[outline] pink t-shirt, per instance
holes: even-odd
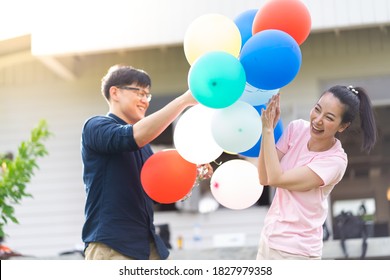
[[[312,152],[308,150],[307,145],[310,135],[310,122],[303,120],[297,120],[290,123],[279,140],[276,146],[284,155],[281,161],[282,170],[286,170],[301,166],[307,166],[315,172],[323,180],[324,185],[318,188],[303,192],[291,191],[279,188],[276,188],[276,192],[265,220],[262,234],[266,239],[270,248],[287,252],[294,254],[317,257],[322,255],[322,226],[326,219],[328,212],[328,206],[327,197],[336,184],[341,180],[345,172],[347,165],[347,156],[343,149],[338,139],[332,148],[323,152]]]

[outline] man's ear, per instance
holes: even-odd
[[[344,131],[345,130],[350,126],[351,122],[347,122],[349,123],[344,123],[340,125],[340,127],[338,131],[340,133]]]
[[[109,90],[110,98],[110,100],[118,100],[119,88],[115,87],[116,86],[111,86]]]

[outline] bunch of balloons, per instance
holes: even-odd
[[[200,103],[184,112],[178,121],[174,133],[175,151],[186,161],[194,165],[187,174],[183,171],[177,178],[175,173],[170,175],[173,182],[183,177],[193,178],[193,171],[196,165],[212,162],[224,152],[235,153],[250,157],[258,157],[260,148],[262,129],[260,113],[262,109],[271,97],[295,78],[300,69],[302,57],[299,45],[303,43],[310,33],[311,23],[310,15],[305,5],[300,0],[269,0],[261,8],[246,11],[238,15],[234,20],[219,14],[206,14],[195,19],[187,29],[184,39],[184,52],[187,60],[191,66],[188,75],[188,85],[195,99]],[[262,188],[254,165],[240,159],[225,163],[218,167],[211,180],[211,191],[217,201],[226,207],[234,209],[244,209],[254,204],[262,194]],[[153,197],[158,202],[175,200],[191,187],[181,182],[176,195],[170,199],[166,197],[174,186],[161,186],[160,182],[156,182],[154,186],[147,189],[159,189],[158,194]],[[277,141],[284,130],[280,120],[273,132]],[[142,182],[145,188],[145,178]]]

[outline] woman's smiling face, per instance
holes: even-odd
[[[320,138],[324,139],[329,138],[333,138],[337,132],[341,132],[347,128],[349,124],[342,123],[342,120],[345,109],[344,105],[340,101],[340,100],[331,93],[327,92],[321,97],[310,113],[311,133],[312,138]]]

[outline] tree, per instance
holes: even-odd
[[[19,146],[15,157],[10,154],[0,155],[0,161],[1,165],[0,170],[0,208],[1,212],[0,229],[0,237],[5,237],[4,225],[11,221],[17,224],[19,223],[16,217],[13,205],[19,204],[24,197],[32,197],[32,195],[26,192],[26,187],[34,174],[34,170],[39,169],[37,162],[38,158],[43,157],[49,153],[43,143],[51,134],[48,129],[47,124],[45,120],[41,120],[36,127],[32,129],[30,139],[26,141],[22,141]]]

